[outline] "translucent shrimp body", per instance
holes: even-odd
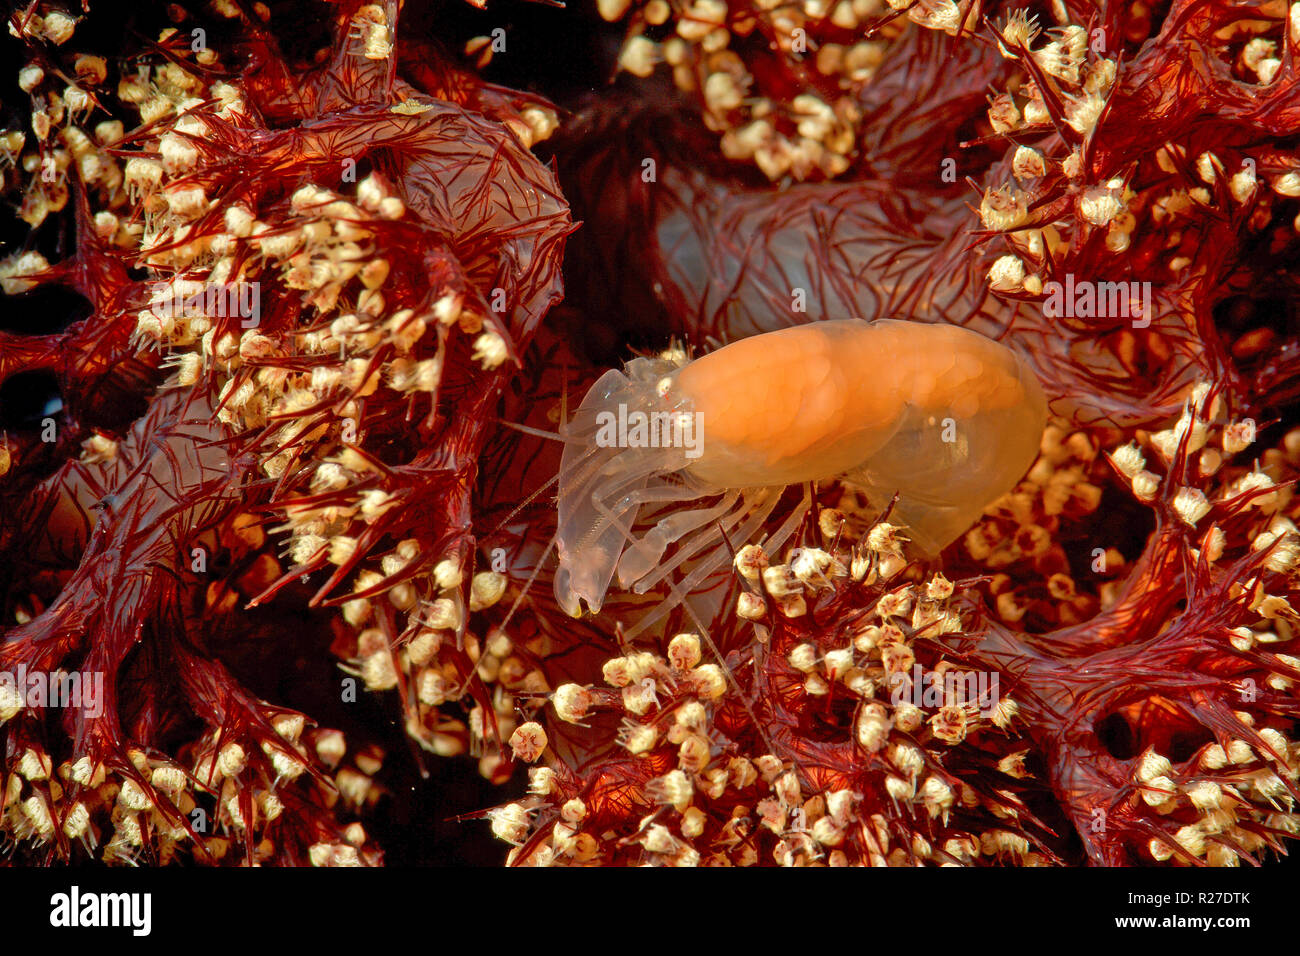
[[[561,433],[566,441],[559,486],[557,601],[569,614],[580,614],[580,598],[598,612],[616,569],[621,587],[643,592],[666,579],[678,600],[730,558],[721,538],[743,543],[761,532],[787,485],[844,477],[862,486],[881,507],[899,494],[892,521],[906,525],[916,546],[934,555],[969,527],[989,503],[1010,489],[1032,464],[1047,417],[1046,400],[1033,372],[1013,350],[962,327],[892,321],[833,320],[804,325],[746,338],[681,366],[661,359],[638,359],[601,377]],[[674,507],[638,537],[633,528],[643,507],[694,501],[694,508]],[[767,539],[768,548],[779,548],[797,526],[798,513]],[[694,562],[687,578],[675,585],[669,575],[688,560]],[[659,422],[660,429],[613,428],[613,423]],[[681,542],[667,562],[663,555],[674,542]]]

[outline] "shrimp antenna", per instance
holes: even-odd
[[[569,444],[580,444],[582,439],[567,438],[557,432],[552,432],[513,422],[502,419],[497,419],[498,423],[512,429],[532,436]]]
[[[543,493],[557,482],[561,475],[557,474],[546,481],[514,508],[485,535],[479,536],[480,540],[492,537],[499,532],[522,511],[530,505]]]
[[[572,462],[567,470],[563,468],[526,497],[522,502],[509,512],[485,537],[490,537],[496,534],[543,493],[558,482],[560,478],[578,469],[583,462]],[[581,439],[568,439],[558,434],[513,423],[500,420],[502,424],[528,434],[560,441],[581,444]],[[555,540],[553,535],[551,547]]]
[[[555,546],[558,535],[558,530],[549,540],[545,550],[538,559],[535,566],[517,597],[504,618],[498,626],[498,630],[504,631],[533,585],[545,562],[550,555]]]
[[[503,630],[513,617],[533,585],[545,562],[555,548],[558,538],[558,530],[551,535],[546,547],[499,627]],[[557,474],[546,481],[506,515],[485,537],[490,538],[502,530],[505,526],[548,489],[557,484],[564,472],[562,468]],[[501,419],[497,419],[501,424],[527,434],[551,440],[568,441],[564,436]],[[562,422],[567,420],[567,382],[561,390],[560,418]]]
[[[524,509],[537,499],[539,495],[558,482],[564,472],[562,468],[557,474],[548,480],[529,495],[490,531],[485,537],[491,537],[500,531]],[[550,432],[498,418],[499,423],[520,432],[545,439],[566,442],[571,441],[557,432]],[[567,422],[567,381],[561,391],[560,422]],[[553,535],[546,553],[554,546],[556,539]]]
[[[701,636],[714,656],[718,661],[729,683],[740,699],[746,712],[760,736],[769,753],[777,753],[765,729],[755,713],[747,695],[743,691],[717,645],[687,599],[674,582],[668,578],[667,584],[674,597],[682,604],[686,612],[699,630]]]

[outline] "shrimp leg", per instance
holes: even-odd
[[[736,535],[737,540],[746,540],[754,536],[770,517],[780,500],[782,488],[762,488],[755,506],[746,500],[737,514],[737,519],[750,515]],[[725,551],[716,549],[711,555],[695,567],[679,585],[670,585],[675,595],[688,595],[726,563],[730,555]],[[737,522],[733,520],[724,526],[716,526],[707,533],[696,536],[683,545],[684,553],[676,554],[668,570],[673,570],[694,553],[720,539],[724,532],[730,532]],[[676,604],[671,602],[662,602],[636,622],[625,634],[626,639],[632,638],[667,615]],[[805,507],[795,511],[800,520]],[[746,498],[751,490],[745,489]],[[656,574],[656,581],[662,577]]]
[[[694,510],[678,513],[663,519],[641,538],[632,542],[630,548],[624,552],[618,567],[620,585],[625,588],[648,573],[662,557],[668,546],[693,530],[726,514],[734,507],[740,495],[740,489],[733,489],[726,494],[720,503],[712,508]]]

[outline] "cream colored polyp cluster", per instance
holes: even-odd
[[[1010,489],[1034,460],[1046,418],[1046,402],[1037,380],[1013,351],[960,327],[892,321],[843,320],[814,323],[741,340],[677,369],[670,362],[641,359],[598,380],[563,431],[567,441],[560,474],[557,599],[571,613],[578,613],[580,598],[597,611],[617,569],[620,585],[646,591],[691,556],[696,563],[673,596],[679,600],[728,557],[720,537],[747,542],[762,532],[785,486],[847,476],[883,507],[898,493],[893,516],[920,549],[934,554],[977,520],[986,505]],[[614,415],[676,416],[694,414],[702,434],[697,458],[675,444],[628,442],[624,448],[602,440],[601,422]],[[709,502],[669,513],[643,533],[632,532],[642,505],[705,500]],[[775,549],[790,531],[783,527],[768,543]],[[676,555],[664,562],[665,549],[676,542]]]

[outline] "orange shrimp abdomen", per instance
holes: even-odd
[[[902,410],[908,403],[919,410],[963,418],[1024,403],[1029,384],[1015,354],[1002,345],[961,327],[894,321],[833,320],[798,326],[741,340],[689,363],[678,373],[677,386],[700,414],[709,447],[691,471],[722,486],[792,483],[838,475],[861,467],[898,430]]]
[[[704,454],[688,468],[694,477],[719,487],[782,485],[848,475],[884,497],[902,495],[897,513],[912,524],[918,545],[930,551],[941,549],[978,517],[983,507],[1009,489],[1034,460],[1047,414],[1045,398],[1033,373],[1013,350],[962,327],[895,321],[832,320],[804,325],[738,341],[686,365],[676,376],[675,391],[701,415]]]

